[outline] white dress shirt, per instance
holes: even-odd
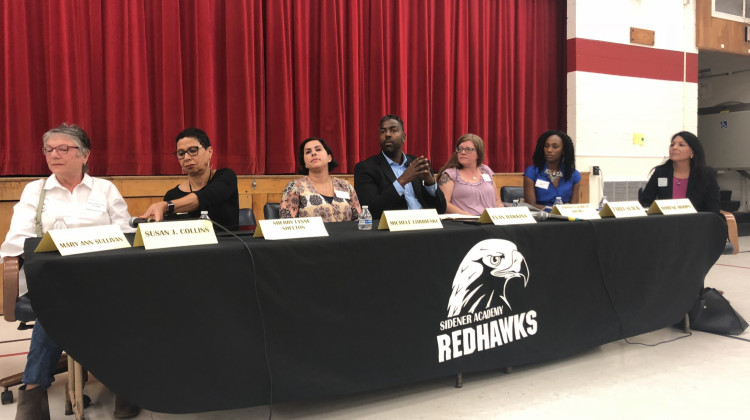
[[[47,232],[55,222],[60,215],[69,228],[116,224],[125,232],[135,231],[128,224],[130,216],[127,209],[127,204],[113,183],[107,180],[91,177],[86,174],[80,184],[71,192],[62,186],[52,174],[44,186],[46,191],[41,216],[43,232]],[[26,185],[19,201],[15,206],[9,230],[4,243],[0,247],[0,257],[23,255],[24,243],[27,238],[36,237],[36,216],[39,199],[44,179],[40,179]],[[19,274],[19,295],[24,295],[27,291],[25,274],[23,268]]]

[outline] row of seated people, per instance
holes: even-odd
[[[381,152],[355,165],[353,187],[345,180],[331,176],[330,172],[337,166],[332,150],[323,139],[315,137],[305,139],[299,146],[298,163],[304,176],[288,184],[282,194],[280,218],[320,216],[325,222],[355,221],[361,211],[361,205],[367,205],[374,218],[379,218],[384,210],[433,208],[440,213],[479,215],[487,208],[503,206],[493,179],[494,172],[484,163],[485,145],[481,138],[474,134],[465,134],[458,139],[455,151],[449,160],[436,174],[432,173],[430,162],[423,156],[406,155],[402,148],[407,138],[402,120],[397,115],[386,115],[380,120],[379,137]],[[576,171],[573,143],[569,136],[560,131],[547,131],[539,137],[533,159],[534,164],[525,171],[525,198],[527,202],[540,208],[549,207],[558,196],[566,203],[578,203],[581,175]]]
[[[355,165],[353,187],[345,180],[334,177],[329,174],[337,165],[331,149],[323,139],[314,137],[305,140],[299,145],[298,161],[303,177],[289,183],[283,191],[280,214],[281,218],[320,216],[325,222],[339,222],[356,220],[363,204],[368,206],[374,218],[378,219],[384,210],[434,208],[440,213],[445,212],[479,216],[486,208],[503,206],[493,179],[494,172],[484,163],[485,147],[481,138],[474,134],[465,134],[457,140],[455,152],[435,177],[431,171],[429,161],[422,156],[407,155],[402,150],[406,137],[401,119],[394,115],[385,115],[380,122],[380,144],[382,152]],[[647,207],[656,199],[689,198],[698,211],[719,212],[719,189],[714,170],[705,165],[703,149],[697,137],[690,132],[679,132],[673,136],[669,149],[670,158],[654,169],[649,181],[638,200]],[[565,203],[577,203],[579,199],[581,175],[575,168],[575,153],[572,139],[563,131],[547,131],[538,138],[532,159],[533,164],[524,171],[524,201],[540,209],[549,209],[558,197]]]
[[[379,131],[380,153],[356,164],[354,172],[354,188],[345,180],[329,175],[336,165],[332,150],[323,139],[314,137],[300,143],[298,159],[303,177],[289,183],[283,191],[279,214],[281,218],[319,216],[326,222],[355,221],[361,213],[361,205],[367,205],[375,219],[379,218],[384,210],[433,208],[440,212],[480,215],[485,208],[502,206],[493,178],[493,171],[484,163],[485,145],[479,136],[467,133],[458,139],[455,152],[435,176],[426,157],[407,155],[402,151],[406,138],[403,121],[397,115],[386,115],[380,120]],[[9,231],[0,251],[2,258],[22,255],[25,239],[42,235],[60,221],[71,227],[117,224],[125,232],[132,232],[126,202],[112,182],[87,175],[91,143],[86,131],[75,125],[62,124],[44,134],[42,149],[52,176],[27,184],[15,208]],[[230,228],[239,226],[239,199],[236,174],[229,168],[211,169],[213,151],[208,136],[201,129],[189,128],[177,135],[175,156],[187,176],[183,182],[166,192],[164,199],[151,205],[141,217],[154,219],[197,218],[203,209],[219,224]],[[655,169],[640,199],[645,207],[657,198],[689,198],[698,211],[719,211],[719,191],[714,172],[705,166],[703,150],[696,135],[681,131],[672,138],[667,161]],[[575,155],[572,139],[562,131],[547,131],[538,138],[532,164],[524,173],[524,196],[527,203],[542,208],[552,205],[557,197],[568,203],[578,203],[581,175],[575,168]],[[46,391],[54,379],[54,372],[62,350],[46,334],[41,324],[35,322],[17,410],[17,419],[49,418]],[[125,418],[137,415],[139,408],[117,398],[114,417]],[[26,293],[26,283],[22,269],[19,275],[19,294]]]

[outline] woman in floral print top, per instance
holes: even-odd
[[[300,145],[298,159],[300,166],[300,172],[305,176],[289,183],[283,191],[279,214],[281,218],[310,217],[320,216],[326,222],[356,221],[361,211],[360,204],[354,189],[346,180],[333,177],[328,173],[337,166],[330,148],[322,138],[311,137],[303,141]]]

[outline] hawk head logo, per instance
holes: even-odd
[[[462,261],[454,278],[451,295],[448,305],[448,316],[453,317],[502,305],[512,309],[511,305],[506,296],[506,291],[510,281],[520,281],[525,288],[529,279],[529,271],[524,257],[517,249],[516,245],[510,241],[499,239],[488,239],[478,243],[471,248]]]

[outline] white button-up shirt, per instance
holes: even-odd
[[[52,174],[44,185],[44,179],[31,182],[26,185],[19,201],[14,207],[10,228],[5,240],[0,248],[0,257],[23,255],[24,243],[27,238],[36,237],[36,217],[42,185],[46,190],[41,217],[43,234],[50,229],[58,217],[62,217],[68,228],[116,224],[125,232],[135,231],[128,224],[130,216],[127,209],[127,204],[113,183],[107,180],[84,175],[82,182],[71,192],[62,186]],[[22,268],[19,277],[19,296],[27,293],[26,278]]]

